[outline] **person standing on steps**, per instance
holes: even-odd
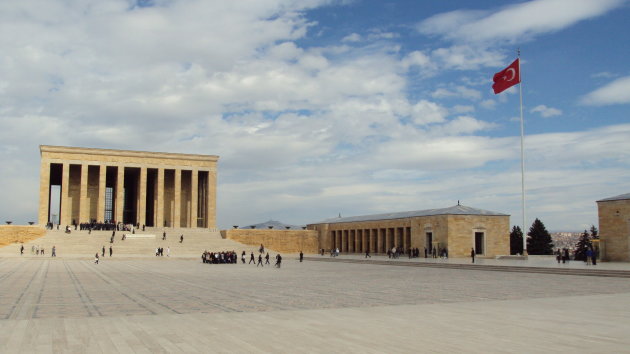
[[[475,263],[475,252],[474,248],[471,248],[471,253],[470,253],[472,261],[472,263]]]

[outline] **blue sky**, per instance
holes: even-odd
[[[243,0],[238,2],[165,0],[143,1],[25,1],[0,3],[0,164],[0,183],[5,186],[0,215],[21,224],[36,218],[40,144],[191,153],[219,155],[218,226],[257,224],[271,218],[292,224],[306,224],[330,217],[447,207],[457,203],[512,214],[511,224],[520,224],[520,170],[518,86],[496,96],[491,88],[493,74],[511,63],[521,48],[525,124],[527,225],[538,216],[550,230],[579,231],[598,223],[595,200],[630,192],[630,70],[627,63],[630,3],[624,0],[422,1]]]

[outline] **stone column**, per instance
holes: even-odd
[[[90,209],[90,205],[87,197],[88,187],[88,164],[81,164],[80,194],[79,223],[89,222]]]
[[[139,197],[138,206],[137,217],[138,215],[138,221],[141,226],[146,224],[146,201],[147,195],[146,197],[147,187],[147,167],[141,167],[140,172],[139,190],[138,193]]]
[[[164,228],[164,177],[165,171],[163,167],[158,168],[157,183],[157,188],[156,192],[157,196],[156,219],[155,226],[160,228]]]
[[[191,228],[197,228],[197,218],[198,196],[198,170],[191,170],[191,209],[190,216],[191,220],[190,221]]]
[[[69,163],[63,163],[62,174],[61,197],[61,203],[60,212],[59,223],[64,226],[70,224],[71,218],[70,212],[69,185]]]
[[[116,222],[123,222],[124,200],[124,166],[120,165],[117,168],[116,194],[115,199],[115,218]]]
[[[97,210],[97,222],[105,222],[105,203],[106,181],[106,174],[107,166],[103,165],[99,165],[99,182]]]
[[[217,184],[216,168],[212,168],[208,173],[207,204],[207,228],[216,228],[216,182]]]
[[[174,188],[174,214],[173,227],[178,228],[180,227],[181,211],[181,174],[182,170],[179,168],[175,169]]]
[[[38,221],[39,226],[45,226],[49,222],[50,206],[50,162],[42,159],[40,169],[40,185],[39,198]]]

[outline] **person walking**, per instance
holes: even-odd
[[[245,264],[246,254],[246,253],[244,250],[241,255],[242,264]]]
[[[471,253],[470,253],[472,261],[472,263],[475,263],[475,252],[474,248],[471,248]]]
[[[105,255],[105,248],[103,244],[102,251],[102,257],[106,256]]]
[[[370,248],[366,249],[365,256],[365,258],[369,258],[367,257],[371,258],[370,251],[369,253],[369,249]]]
[[[303,262],[304,255],[302,251],[300,251],[299,257],[299,261],[302,262]]]
[[[24,246],[25,245],[21,244],[20,251],[20,255],[23,255],[24,251]]]
[[[110,244],[109,251],[109,255],[111,258],[113,251],[112,247]]]
[[[265,264],[269,264],[270,265],[269,259],[270,257],[268,252],[267,251],[265,258]]]
[[[248,264],[251,264],[253,261],[255,264],[255,257],[252,251],[250,255],[250,260]]]
[[[282,256],[279,254],[277,254],[276,258],[276,262],[275,266],[278,268],[282,267],[281,266]]]
[[[99,262],[99,256],[98,251],[95,255],[95,262],[93,263],[98,264]]]
[[[56,257],[56,246],[54,245],[53,244],[51,257]]]
[[[262,267],[263,267],[262,258],[262,254],[259,254],[258,258],[257,267],[260,265]]]
[[[163,235],[162,241],[163,240],[167,239],[166,238],[166,233],[164,230]]]
[[[180,235],[180,243],[183,243],[184,236],[182,235],[184,234]]]

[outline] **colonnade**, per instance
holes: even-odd
[[[411,246],[411,227],[394,227],[390,228],[352,229],[330,230],[330,249],[338,248],[340,252],[349,253],[364,253],[368,251],[372,253],[385,253],[395,247],[400,247],[407,251]]]
[[[40,200],[39,225],[55,221],[62,225],[96,222],[120,222],[158,227],[198,227],[211,228],[215,227],[216,199],[216,171],[180,166],[138,166],[119,164],[107,164],[75,163],[63,161],[54,162],[42,160],[40,180]],[[57,220],[51,220],[51,210],[56,210],[56,206],[51,206],[51,192],[54,185],[60,185],[59,214]]]

